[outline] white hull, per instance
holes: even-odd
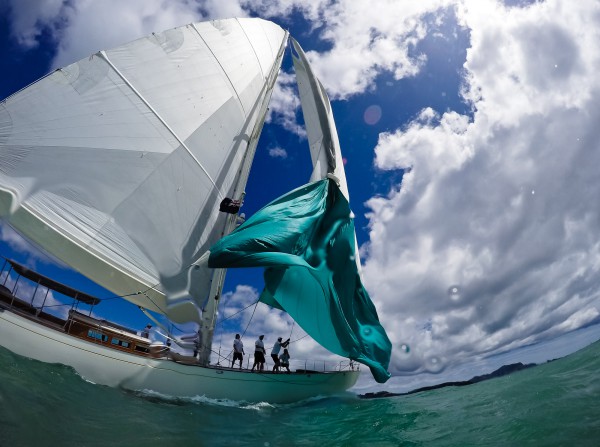
[[[173,397],[185,397],[204,396],[209,398],[251,402],[289,403],[320,395],[329,395],[343,392],[355,384],[359,375],[359,371],[301,374],[297,373],[287,374],[260,373],[226,368],[204,367],[179,363],[170,360],[149,358],[122,352],[76,338],[17,315],[0,307],[0,344],[14,353],[44,362],[65,364],[74,368],[83,378],[97,384],[134,390],[150,390]]]

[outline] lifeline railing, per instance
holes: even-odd
[[[324,372],[359,371],[360,367],[358,363],[351,360],[344,360],[337,362],[321,360],[290,359],[289,366],[291,372],[297,371]],[[246,354],[244,357],[244,369],[251,369],[253,364],[253,354]],[[231,367],[231,357],[229,356],[212,366]],[[264,365],[264,371],[272,371],[274,364],[269,357]],[[280,372],[287,372],[285,367],[280,366]],[[236,361],[235,368],[239,368],[239,362]]]

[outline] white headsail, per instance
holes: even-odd
[[[305,53],[298,42],[294,38],[290,38],[295,53],[293,59],[296,76],[313,166],[313,170],[310,180],[315,181],[332,175],[346,199],[350,201],[342,154],[332,109],[327,93],[319,80],[313,72]],[[358,271],[361,272],[361,265],[358,244],[355,237],[355,258]]]
[[[174,321],[198,320],[197,312],[187,296],[201,306],[210,288],[210,270],[199,268],[190,273],[189,266],[223,234],[227,216],[219,212],[219,202],[226,197],[239,198],[245,185],[245,171],[254,150],[288,33],[273,23],[258,19],[232,19],[194,24],[151,35],[108,51],[103,51],[54,72],[0,103],[0,214],[20,232],[86,276],[120,296],[143,291],[126,299],[151,310],[166,314]]]
[[[293,59],[301,103],[313,165],[313,170],[310,180],[314,181],[326,178],[328,174],[333,174],[336,178],[340,189],[348,201],[349,196],[342,156],[337,131],[329,98],[322,84],[314,74],[303,50],[295,39],[290,38],[295,52]]]

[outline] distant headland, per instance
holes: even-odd
[[[404,393],[394,393],[386,391],[375,392],[371,392],[359,395],[358,398],[367,399],[389,397],[399,396],[412,394],[452,386],[464,386],[474,384],[483,381],[503,376],[525,369],[536,366],[538,364],[524,364],[519,362],[514,364],[505,365],[496,370],[491,373],[474,377],[466,381],[446,382],[440,384],[418,388]]]

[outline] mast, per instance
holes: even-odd
[[[260,115],[250,136],[250,140],[246,150],[245,158],[240,168],[233,194],[234,199],[242,202],[245,194],[245,186],[247,182],[256,149],[268,110],[268,105],[279,73],[289,34],[286,30],[277,56],[265,84],[265,90],[260,109]],[[199,361],[201,365],[209,365],[214,331],[217,320],[218,307],[226,275],[226,269],[214,269],[210,289],[206,305],[202,310],[202,316],[200,326],[200,331],[202,343],[199,353]],[[230,233],[237,226],[239,217],[233,214],[228,216],[221,237]]]

